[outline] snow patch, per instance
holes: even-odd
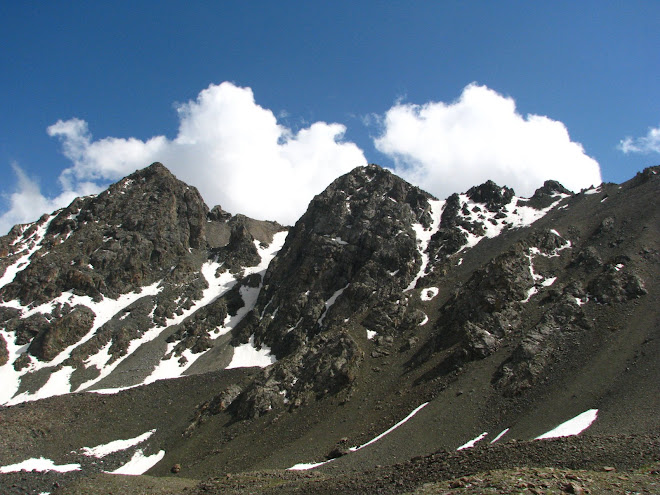
[[[458,447],[457,450],[462,450],[474,447],[475,444],[480,441],[488,435],[487,431],[480,434],[480,435],[473,439]]]
[[[495,437],[490,443],[493,444],[495,443],[503,437],[509,430],[509,428],[506,428]]]
[[[124,440],[116,440],[108,443],[99,445],[95,447],[82,447],[81,450],[83,455],[91,457],[101,458],[113,453],[130,448],[143,442],[152,436],[156,429],[153,429],[145,433],[136,437]]]
[[[25,471],[34,471],[44,472],[48,471],[67,472],[80,470],[80,464],[74,464],[56,465],[52,460],[42,457],[37,458],[31,458],[16,464],[4,466],[0,467],[0,473],[7,473]]]
[[[421,291],[420,297],[422,301],[429,301],[436,297],[437,296],[439,292],[439,288],[435,287],[429,287],[431,288],[426,288]]]
[[[368,330],[366,330],[367,335],[367,339],[371,340],[376,337],[377,333],[376,331]]]
[[[38,391],[33,394],[26,392],[21,393],[7,402],[6,405],[13,405],[24,402],[33,401],[48,397],[70,393],[70,377],[74,370],[74,368],[70,366],[65,366],[51,374],[48,380]]]
[[[119,468],[109,473],[111,474],[134,475],[141,475],[143,474],[154,466],[164,457],[165,451],[161,450],[156,454],[149,456],[145,456],[142,450],[138,449],[130,460],[125,464]]]
[[[536,440],[572,436],[576,435],[587,429],[597,418],[598,413],[598,409],[590,409],[567,421],[559,425],[553,429],[535,438]]]
[[[425,275],[426,270],[429,260],[429,256],[427,252],[428,246],[432,236],[436,233],[440,225],[441,213],[446,201],[434,200],[427,200],[430,207],[431,221],[431,227],[427,230],[420,224],[413,224],[412,227],[416,235],[418,250],[421,256],[422,260],[420,269],[414,278],[404,292],[414,289],[419,279]]]
[[[272,355],[269,347],[262,345],[260,350],[254,346],[254,335],[252,335],[247,343],[234,348],[234,353],[231,362],[226,368],[227,369],[246,367],[266,367],[276,362],[276,356]]]
[[[325,302],[325,309],[323,313],[318,320],[318,325],[321,326],[330,308],[334,305],[336,301],[350,284],[350,283],[338,290]]]

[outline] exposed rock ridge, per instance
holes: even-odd
[[[9,360],[8,343],[28,348],[12,362],[14,370],[24,376],[18,391],[28,393],[43,385],[50,375],[66,366],[73,367],[70,379],[73,388],[101,378],[99,369],[114,367],[135,350],[134,342],[150,342],[160,331],[169,334],[175,348],[163,358],[180,357],[186,349],[194,354],[203,353],[213,346],[210,334],[223,326],[228,315],[233,315],[245,304],[238,289],[255,284],[253,279],[241,280],[244,268],[254,266],[262,261],[257,246],[270,244],[276,232],[284,230],[278,223],[256,221],[241,215],[232,216],[216,206],[210,212],[196,189],[181,182],[160,163],[154,163],[114,184],[98,195],[75,199],[70,205],[33,223],[14,227],[8,235],[0,238],[0,250],[5,255],[0,262],[5,274],[0,277],[0,316],[6,335],[0,335],[0,362]],[[208,300],[200,309],[200,300],[225,270],[232,273],[226,278],[227,288],[218,300]],[[95,314],[90,307],[121,307],[120,298],[132,293],[134,301],[115,314]],[[137,380],[158,362],[154,353],[132,379]],[[39,361],[53,364],[38,372],[39,379],[28,378],[30,371]],[[202,267],[218,266],[214,273],[203,273]],[[133,384],[118,377],[114,386]],[[97,366],[86,362],[97,355]],[[139,295],[144,287],[150,287],[147,294]],[[224,291],[221,284],[212,290]],[[188,360],[181,358],[180,365],[184,366]]]
[[[267,344],[281,360],[239,398],[236,410],[242,418],[261,414],[276,402],[282,404],[285,397],[294,406],[308,399],[308,392],[319,396],[336,392],[351,383],[362,354],[354,339],[344,328],[348,319],[400,296],[420,268],[421,258],[413,225],[420,224],[429,229],[432,222],[429,201],[431,196],[376,165],[356,169],[334,181],[327,189],[312,200],[307,211],[291,230],[284,246],[269,268],[255,308],[242,322],[235,337],[244,343],[253,334],[258,345]]]

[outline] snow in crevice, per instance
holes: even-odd
[[[297,328],[303,320],[302,316],[301,318],[299,318],[297,322],[296,322],[294,326],[290,327],[286,330],[286,333],[289,333]]]
[[[369,340],[371,340],[375,338],[377,334],[377,332],[372,330],[368,330],[367,328],[366,332],[368,341]]]
[[[565,198],[570,196],[566,194],[556,194],[557,200],[546,208],[539,210],[524,204],[525,199],[514,196],[509,204],[504,206],[499,212],[492,212],[487,209],[484,204],[476,203],[465,194],[459,195],[461,206],[467,207],[460,209],[458,215],[470,222],[478,222],[483,225],[484,235],[475,235],[462,227],[458,227],[466,236],[467,242],[458,252],[472,248],[485,238],[492,238],[499,235],[506,229],[515,229],[529,226],[544,216],[561,202]],[[504,218],[495,218],[499,214],[504,214]],[[463,213],[464,208],[468,210],[468,214]]]
[[[541,256],[548,258],[556,257],[560,256],[559,252],[565,249],[571,248],[572,244],[570,240],[565,240],[564,244],[560,247],[555,249],[549,253],[545,253],[535,247],[530,247],[526,256],[529,261],[529,267],[530,273],[534,282],[534,286],[529,289],[525,298],[520,302],[525,303],[532,299],[530,298],[539,292],[539,287],[548,287],[554,284],[558,277],[545,277],[535,272],[534,267],[534,257]],[[563,239],[557,231],[553,229],[550,232]]]
[[[427,250],[432,236],[437,232],[440,225],[441,215],[446,201],[442,200],[428,200],[431,218],[431,226],[427,229],[420,223],[411,225],[416,235],[418,250],[422,260],[420,268],[418,272],[413,279],[404,292],[409,291],[414,289],[419,279],[425,275],[427,266],[429,261],[429,256]]]
[[[324,303],[325,309],[323,313],[319,318],[317,322],[318,326],[322,326],[324,320],[329,310],[334,305],[336,301],[348,287],[350,283],[338,290]]]
[[[42,248],[41,243],[51,222],[56,215],[50,215],[48,219],[26,238],[24,237],[19,237],[12,243],[13,245],[22,244],[17,254],[25,253],[10,265],[6,268],[4,273],[0,278],[0,288],[12,282],[17,274],[29,265],[29,261],[33,254]],[[29,226],[26,226],[21,234],[22,236]]]
[[[213,302],[233,288],[237,282],[236,278],[227,271],[217,274],[220,266],[217,262],[207,262],[202,268],[202,274],[206,279],[209,286],[200,300],[192,307],[181,315],[167,321],[166,327],[183,322],[187,318],[203,307]],[[169,343],[165,356],[169,355],[169,359],[162,359],[143,383],[147,384],[158,380],[177,378],[181,376],[200,358],[207,352],[194,353],[189,349],[184,350],[179,357],[172,353],[177,342]],[[234,316],[228,315],[222,326],[217,328],[209,334],[210,339],[215,340],[231,331],[255,305],[261,289],[261,282],[259,287],[241,286],[239,291],[244,303]],[[262,279],[271,261],[283,246],[288,232],[284,231],[274,234],[272,241],[268,246],[263,246],[255,240],[255,246],[260,256],[260,261],[256,266],[243,268],[243,275],[260,274]],[[239,346],[238,357],[235,350],[234,356],[238,360],[241,356],[247,359],[254,358],[260,363],[264,363],[267,358],[270,365],[276,357],[270,355],[270,350],[266,359],[263,355],[259,358],[251,355],[249,349]]]

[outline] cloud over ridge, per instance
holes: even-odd
[[[312,195],[322,191],[335,177],[367,163],[363,153],[354,143],[342,141],[346,128],[342,124],[319,122],[295,132],[279,124],[271,111],[256,104],[252,90],[225,82],[202,90],[196,99],[177,106],[180,122],[177,136],[171,140],[159,135],[145,141],[132,138],[106,138],[93,141],[86,122],[76,119],[59,121],[48,128],[49,135],[58,137],[62,143],[64,154],[74,163],[60,177],[63,187],[73,188],[78,181],[116,180],[155,161],[161,161],[180,179],[198,188],[209,206],[220,204],[228,211],[263,219],[272,219],[292,224],[304,211]]]
[[[396,173],[441,198],[455,192],[462,192],[472,186],[491,179],[499,184],[513,187],[518,195],[530,195],[547,179],[556,179],[573,191],[601,182],[600,166],[594,159],[586,155],[581,144],[572,141],[564,124],[541,115],[520,115],[512,98],[502,96],[490,88],[472,83],[465,87],[460,97],[452,103],[430,102],[422,105],[398,103],[388,110],[381,120],[382,133],[375,141],[376,148],[394,160]]]
[[[86,121],[76,118],[60,120],[48,127],[47,133],[61,142],[62,152],[72,163],[58,176],[62,193],[53,198],[43,197],[37,184],[15,165],[18,182],[17,190],[8,196],[9,210],[0,214],[0,230],[6,233],[13,224],[34,220],[42,214],[67,205],[76,196],[99,192],[109,183],[157,161],[164,163],[178,178],[198,188],[209,207],[219,204],[228,212],[293,224],[305,210],[310,200],[340,175],[367,163],[363,151],[354,143],[343,140],[347,128],[341,123],[317,122],[295,131],[279,123],[272,111],[257,104],[251,89],[224,82],[202,90],[195,99],[176,106],[179,119],[177,134],[172,140],[160,134],[148,139],[114,137],[94,138]],[[519,195],[529,195],[547,179],[556,179],[573,191],[601,182],[599,163],[587,156],[580,144],[572,141],[564,124],[544,116],[518,114],[514,100],[483,86],[469,84],[454,103],[430,102],[421,105],[397,103],[383,114],[375,117],[381,135],[373,139],[377,149],[392,160],[394,172],[441,199],[489,179],[514,188]]]

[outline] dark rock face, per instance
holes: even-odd
[[[571,196],[573,193],[558,182],[554,180],[548,180],[544,182],[543,186],[537,189],[534,194],[527,203],[535,208],[540,209],[546,208],[556,201],[557,196],[564,195]]]
[[[259,417],[274,409],[285,407],[297,408],[311,401],[342,392],[355,380],[363,354],[354,340],[347,333],[341,332],[320,334],[308,344],[303,344],[292,354],[265,369],[255,380],[238,398],[232,406],[236,417],[243,419]]]
[[[126,356],[132,343],[151,329],[168,327],[169,341],[177,344],[170,353],[179,356],[187,349],[199,354],[214,345],[209,333],[222,325],[227,314],[233,315],[245,304],[239,292],[242,286],[260,287],[260,275],[242,280],[242,268],[257,265],[261,260],[255,243],[268,244],[282,227],[274,222],[261,222],[239,215],[233,217],[218,206],[209,212],[197,190],[178,180],[161,163],[155,163],[116,183],[97,196],[76,199],[68,207],[41,218],[37,223],[14,227],[8,236],[0,238],[0,251],[6,255],[0,260],[0,270],[10,267],[17,272],[13,281],[0,288],[0,300],[9,305],[0,309],[0,319],[6,331],[13,332],[15,345],[29,345],[27,353],[15,358],[14,367],[17,371],[23,370],[35,359],[49,361],[90,332],[97,315],[86,306],[133,292],[137,299],[119,313],[100,323],[92,336],[75,347],[63,363],[76,369],[72,379],[82,382],[93,377],[95,368],[85,364],[85,360],[109,344],[107,364],[112,364]],[[177,327],[172,326],[171,319],[190,311],[210,285],[200,269],[203,264],[217,261],[237,279],[236,289],[191,315]],[[45,309],[23,318],[20,311],[10,306],[18,304],[32,308],[47,302]],[[145,297],[137,297],[144,286],[157,286],[158,290]],[[93,301],[85,303],[87,295]]]
[[[226,245],[215,250],[218,260],[224,263],[233,274],[242,267],[257,265],[261,259],[254,243],[255,239],[250,233],[247,226],[248,218],[241,215],[237,215],[227,222],[231,230],[229,241]]]
[[[558,349],[569,342],[579,332],[591,329],[593,325],[586,317],[580,306],[576,304],[574,296],[569,294],[570,288],[563,296],[544,313],[539,322],[526,333],[521,342],[514,350],[509,358],[500,367],[494,377],[494,383],[510,396],[517,395],[536,384],[540,379],[546,376],[547,367],[556,361],[556,354]]]
[[[368,308],[377,302],[399,293],[410,283],[421,264],[413,224],[430,225],[429,203],[430,196],[376,165],[357,169],[338,179],[311,202],[308,210],[290,231],[284,246],[269,268],[255,310],[245,319],[239,335],[243,342],[253,333],[257,342],[267,344],[279,358],[292,353],[307,340],[342,323],[345,317]]]
[[[452,349],[451,353],[439,366],[438,373],[445,374],[474,359],[481,359],[493,353],[499,346],[503,338],[520,327],[520,303],[525,299],[530,288],[534,287],[534,280],[530,271],[530,262],[526,251],[521,244],[515,249],[501,255],[490,262],[482,269],[476,271],[465,285],[453,294],[443,306],[436,325],[435,335],[430,346],[426,346],[417,354],[411,363],[416,364],[429,359],[436,352]]]
[[[61,318],[57,319],[44,329],[33,339],[28,348],[29,353],[43,361],[50,361],[65,348],[77,341],[91,330],[94,321],[95,315],[92,310],[84,306],[76,306],[67,314]]]
[[[0,335],[0,366],[2,366],[6,364],[8,360],[9,354],[7,347],[7,343],[4,337],[5,336]]]
[[[606,304],[610,304],[616,302],[622,302],[629,299],[633,299],[648,294],[641,279],[637,274],[624,272],[614,266],[610,266],[602,273],[596,277],[589,283],[588,290],[589,294],[598,302]]]
[[[17,274],[15,280],[4,288],[0,294],[4,300],[19,299],[23,305],[43,303],[67,291],[97,299],[104,295],[110,297],[137,290],[140,286],[150,284],[163,277],[170,267],[189,254],[189,249],[205,248],[205,230],[208,210],[197,190],[178,180],[160,163],[155,163],[113,185],[96,197],[79,198],[49,221],[40,257],[31,261],[29,266]]]
[[[245,392],[240,398],[236,413],[241,417],[254,417],[283,402],[280,393],[285,393],[293,404],[305,402],[307,397],[334,394],[351,383],[362,354],[352,337],[340,330],[350,316],[374,308],[366,317],[366,327],[388,332],[407,325],[423,316],[411,314],[389,302],[393,298],[398,298],[420,269],[421,259],[413,223],[429,227],[431,222],[429,201],[432,197],[379,167],[371,165],[354,171],[339,178],[311,202],[307,211],[291,230],[284,246],[269,268],[256,307],[242,322],[237,331],[237,340],[244,342],[253,334],[257,343],[268,345],[281,360],[261,378],[263,383]],[[296,384],[292,384],[293,375],[299,375]]]
[[[473,202],[485,204],[488,209],[492,211],[496,211],[500,209],[504,206],[510,203],[515,194],[512,188],[505,187],[501,187],[489,180],[481,185],[470,188],[466,194]]]

